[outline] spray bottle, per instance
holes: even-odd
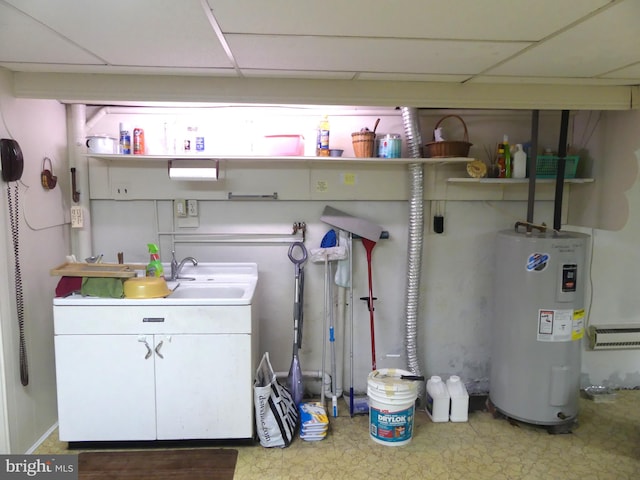
[[[157,245],[152,243],[147,244],[150,256],[150,260],[146,268],[146,276],[155,277],[163,277],[164,273],[162,264],[160,260],[159,249]]]
[[[512,165],[510,149],[508,135],[505,134],[503,138],[504,157],[505,167],[505,178],[512,178]]]

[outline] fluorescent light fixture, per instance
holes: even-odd
[[[177,160],[169,160],[168,167],[169,178],[174,180],[193,181],[214,181],[218,180],[219,164],[218,160],[205,159],[199,160],[198,159],[192,160],[193,159],[186,160],[181,159]]]

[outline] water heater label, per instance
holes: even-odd
[[[572,340],[579,340],[583,338],[584,334],[584,321],[585,313],[584,309],[578,309],[574,310],[573,319],[573,327]]]
[[[540,309],[538,317],[538,327],[537,340],[547,342],[565,342],[574,340],[574,310],[566,310]]]
[[[533,253],[528,256],[526,268],[528,272],[537,271],[543,271],[547,267],[549,260],[549,254],[543,253]]]

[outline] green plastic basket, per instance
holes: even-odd
[[[557,168],[559,157],[555,156],[538,156],[536,164],[536,178],[556,178],[557,174]],[[580,156],[567,156],[565,163],[565,173],[564,178],[570,179],[575,178],[579,157]]]

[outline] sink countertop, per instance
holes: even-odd
[[[55,297],[52,304],[60,306],[167,306],[194,305],[208,306],[243,305],[250,305],[253,300],[258,277],[257,264],[253,263],[199,263],[198,266],[185,265],[181,273],[181,277],[195,278],[195,280],[180,279],[176,281],[167,281],[169,289],[182,295],[175,297],[169,296],[161,298],[143,299],[121,298],[107,298],[81,295],[77,293],[64,297]],[[215,296],[200,296],[198,292],[204,292]],[[191,286],[194,293],[185,292]]]

